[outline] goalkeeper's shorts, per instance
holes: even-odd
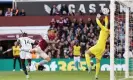
[[[95,58],[99,59],[100,61],[104,53],[105,50],[106,49],[100,46],[96,45],[92,47],[88,50],[94,55],[95,55]]]

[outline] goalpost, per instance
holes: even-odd
[[[129,19],[130,13],[130,8],[133,7],[133,0],[110,0],[110,25],[111,26],[110,31],[110,80],[133,80],[133,62],[132,58],[130,59],[131,56],[129,56],[130,54],[129,49],[130,45],[129,45],[131,40],[129,40],[129,35],[130,37],[129,32],[130,34],[129,29],[129,28],[131,29],[133,28],[130,28],[129,20],[130,18]],[[115,36],[117,34],[119,37],[119,32],[118,34],[116,33],[115,32],[115,28],[113,27],[116,27],[115,24],[116,19],[114,18],[117,16],[118,20],[119,19],[117,24],[119,24],[120,18],[121,16],[122,20],[123,22],[124,20],[124,26],[125,30],[124,28],[125,33],[124,36],[125,36],[124,41],[125,39],[125,43],[119,43],[125,46],[124,49],[125,49],[124,51],[125,55],[125,59],[119,58],[121,59],[116,60],[114,56],[116,53],[115,49],[115,45],[117,45],[114,40],[116,39]],[[113,7],[117,5],[115,5],[116,3],[117,2],[121,5],[125,6],[125,13],[122,14],[124,15],[118,15],[120,14],[116,15],[115,14],[115,7]],[[122,63],[124,64],[124,68],[123,72],[121,71],[117,72],[117,70],[115,70],[115,68],[118,62],[115,61],[119,61],[121,63],[118,63],[122,66],[121,62]],[[132,34],[133,36],[133,32],[131,32]],[[133,55],[133,52],[132,53]]]

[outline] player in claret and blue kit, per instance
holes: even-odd
[[[34,52],[38,54],[40,58],[41,57],[43,60],[36,64],[37,71],[39,66],[44,66],[42,65],[51,61],[51,59],[45,52],[46,47],[47,48],[49,44],[56,44],[60,41],[58,40],[57,42],[53,41],[50,41],[47,35],[41,35],[42,37],[38,43],[38,45],[34,48],[30,50],[31,53]]]

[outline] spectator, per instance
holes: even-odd
[[[57,29],[58,27],[58,23],[55,18],[52,18],[51,22],[50,23],[50,28],[53,29]]]
[[[79,21],[78,27],[79,25],[81,29],[83,29],[85,25],[85,24],[82,18],[80,18]]]
[[[105,54],[102,56],[105,58],[109,58],[110,54],[109,52],[110,48],[110,45],[108,43],[106,46]]]
[[[87,26],[90,27],[92,24],[94,27],[94,24],[91,18],[88,18],[87,22]]]
[[[69,16],[75,16],[75,12],[71,11],[69,11]]]
[[[65,18],[64,19],[64,25],[68,27],[70,27],[71,23],[71,20],[67,17]]]
[[[11,11],[13,15],[14,16],[18,16],[19,14],[19,10],[17,8],[13,8],[12,10],[11,8]]]
[[[64,23],[64,18],[62,17],[60,17],[60,19],[58,23],[60,29],[63,29]]]
[[[78,11],[79,15],[84,15],[85,13],[81,10]]]
[[[3,53],[2,55],[3,51],[3,47],[1,45],[0,48],[0,58],[4,57],[3,56]]]
[[[2,15],[3,11],[1,10],[0,10],[0,16],[4,16]]]
[[[65,4],[63,4],[60,10],[61,15],[68,15],[69,13],[68,6]]]
[[[84,54],[86,49],[87,37],[85,33],[82,33],[81,37],[80,38],[80,43],[81,49],[81,53]]]
[[[73,20],[74,26],[77,26],[78,25],[78,21],[75,17]]]
[[[58,15],[59,13],[58,9],[57,9],[56,5],[53,5],[50,12],[50,15]]]
[[[13,13],[12,13],[10,8],[8,8],[5,14],[5,16],[11,16],[9,17],[13,16]]]
[[[19,14],[21,16],[26,16],[26,13],[23,8]]]
[[[69,54],[69,42],[66,40],[64,43],[63,47],[64,57],[67,58],[68,58]]]

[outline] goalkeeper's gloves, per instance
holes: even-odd
[[[97,14],[96,18],[100,19],[101,15],[99,14]]]

